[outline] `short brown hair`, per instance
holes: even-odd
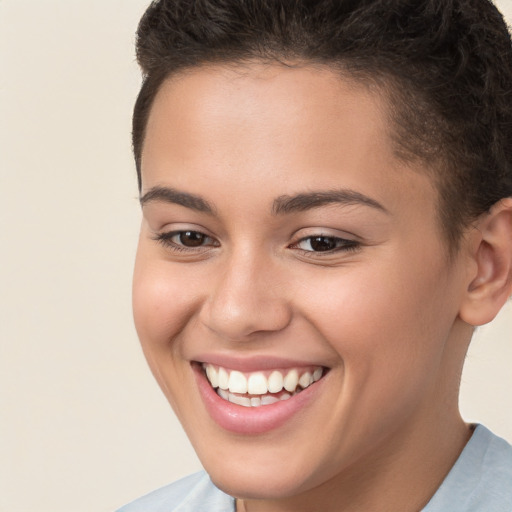
[[[143,83],[135,105],[133,119],[133,146],[140,188],[141,184],[141,157],[147,120],[154,98],[165,79],[182,70],[208,63],[240,63],[252,60],[316,63],[342,70],[357,79],[374,80],[384,85],[390,99],[397,150],[400,157],[420,159],[434,168],[440,196],[439,212],[443,228],[452,246],[456,246],[464,227],[502,198],[512,196],[512,52],[510,36],[503,17],[489,0],[266,0],[158,0],[151,3],[138,26],[136,52],[143,74]]]

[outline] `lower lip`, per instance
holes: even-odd
[[[215,422],[225,430],[239,434],[262,434],[278,428],[284,424],[300,411],[309,405],[314,398],[319,393],[323,383],[323,378],[287,400],[281,400],[273,404],[256,407],[246,407],[235,404],[221,398],[212,387],[199,366],[194,364],[194,371],[199,390],[207,411]]]

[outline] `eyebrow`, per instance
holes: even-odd
[[[141,206],[151,202],[162,202],[180,205],[193,210],[212,215],[214,214],[214,208],[203,198],[197,195],[177,190],[173,188],[156,186],[152,188],[139,198]]]
[[[364,205],[384,212],[389,213],[379,202],[359,192],[348,189],[338,189],[340,190],[319,191],[300,193],[292,196],[283,194],[274,200],[272,208],[272,215],[278,215],[305,211],[332,204],[351,205]],[[198,195],[181,191],[168,187],[155,186],[148,191],[140,198],[141,207],[150,202],[161,202],[175,204],[211,215],[215,215],[215,209],[208,201]]]
[[[358,192],[348,189],[338,189],[340,190],[318,191],[297,194],[293,196],[285,195],[279,197],[274,200],[272,211],[274,215],[286,214],[294,212],[301,212],[327,205],[333,204],[350,205],[364,205],[381,211],[385,213],[389,213],[387,209],[376,200]]]

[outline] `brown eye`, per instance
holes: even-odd
[[[190,250],[190,251],[207,249],[213,247],[218,247],[219,243],[211,237],[199,231],[187,230],[180,231],[173,231],[159,234],[154,238],[165,247],[174,251],[183,251]]]
[[[188,247],[198,247],[203,245],[208,238],[207,236],[202,233],[194,231],[183,231],[178,234],[177,237],[181,245]]]
[[[311,237],[309,243],[312,250],[318,252],[329,251],[335,249],[337,245],[336,243],[336,239],[332,237]]]
[[[294,247],[303,251],[311,253],[318,253],[333,252],[353,250],[357,249],[359,247],[359,243],[354,240],[349,240],[333,236],[318,235],[316,236],[305,237],[295,244]]]

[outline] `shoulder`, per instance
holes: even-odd
[[[483,426],[478,424],[473,435],[450,472],[423,512],[442,512],[448,510],[452,512],[512,512],[512,446],[505,440],[495,435]]]
[[[210,512],[234,512],[234,500],[214,486],[206,472],[203,471],[189,476],[171,484],[150,493],[132,502],[118,510],[117,512],[197,512],[197,510],[207,510]]]

